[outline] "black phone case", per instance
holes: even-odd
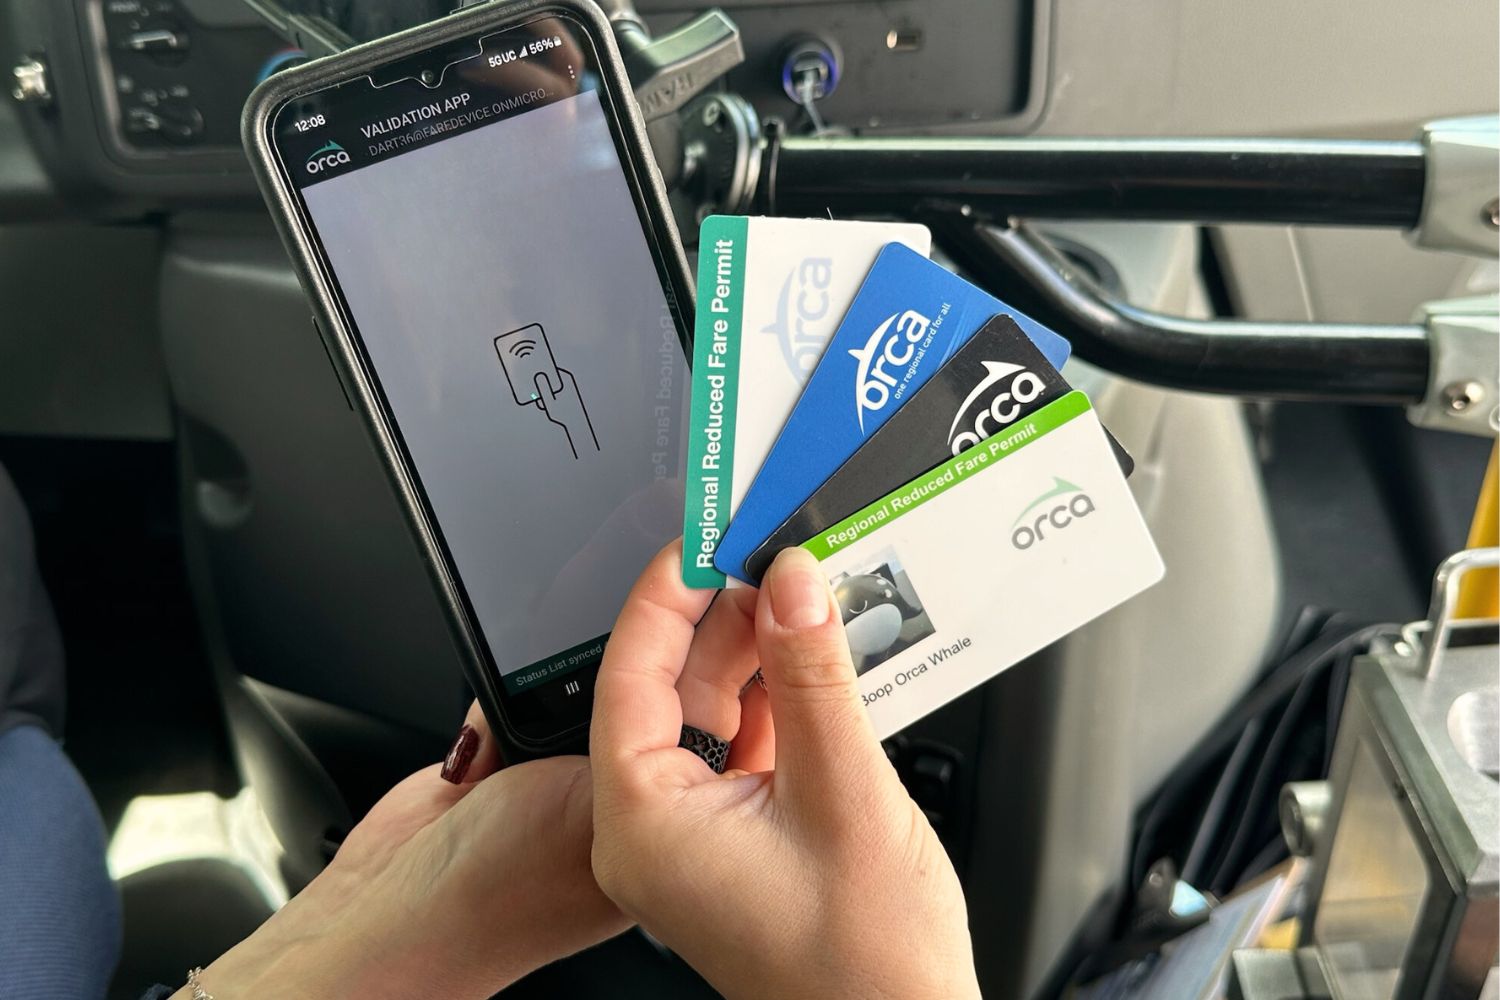
[[[692,280],[659,172],[608,21],[591,0],[496,0],[271,76],[248,97],[242,120],[242,139],[255,177],[313,308],[315,321],[351,403],[363,418],[430,570],[469,681],[509,762],[588,750],[586,723],[544,743],[526,739],[513,730],[504,713],[499,677],[487,666],[477,628],[464,607],[453,568],[448,565],[395,437],[392,420],[370,378],[296,197],[274,154],[270,131],[273,115],[286,101],[365,75],[383,65],[465,37],[485,34],[551,15],[569,16],[587,32],[598,56],[603,102],[618,124],[625,143],[623,164],[627,182],[645,207],[650,224],[646,233],[664,266],[666,291],[687,355],[691,359]]]

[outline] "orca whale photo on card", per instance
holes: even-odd
[[[935,628],[895,550],[889,547],[876,554],[869,565],[845,572],[830,580],[838,603],[857,674],[865,673],[934,633]]]

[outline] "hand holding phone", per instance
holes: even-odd
[[[467,721],[484,748],[452,783],[441,778],[436,763],[408,777],[379,800],[347,835],[328,868],[244,940],[209,964],[198,980],[211,995],[254,997],[348,996],[369,1000],[398,1000],[431,995],[437,982],[447,997],[489,997],[531,971],[619,934],[629,923],[598,889],[590,868],[592,789],[587,759],[558,756],[500,770],[482,714],[472,707]]]

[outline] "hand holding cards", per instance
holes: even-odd
[[[869,270],[851,301],[825,296],[821,331],[839,320],[802,390],[780,370],[745,360],[770,353],[748,319],[769,308],[745,276],[756,265],[716,259],[714,247],[772,221],[716,218],[704,222],[683,566],[689,586],[721,586],[725,575],[753,583],[780,549],[801,544],[821,560],[838,597],[863,694],[879,736],[887,736],[1156,582],[1164,570],[1125,479],[1131,460],[1101,425],[1085,395],[1072,391],[1057,370],[1070,353],[1066,341],[909,248],[927,249],[925,229],[868,223],[799,220],[808,241],[833,232],[862,251],[858,258],[827,251],[826,263],[850,289],[861,260]],[[870,267],[870,240],[883,245]],[[817,344],[807,342],[802,358],[811,361]]]

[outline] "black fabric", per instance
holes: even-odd
[[[161,985],[156,985],[147,990],[142,996],[140,1000],[168,1000],[176,990],[175,988]]]
[[[9,475],[0,466],[0,733],[26,723],[38,725],[54,738],[61,738],[65,703],[63,652],[55,620],[36,566],[29,518]]]

